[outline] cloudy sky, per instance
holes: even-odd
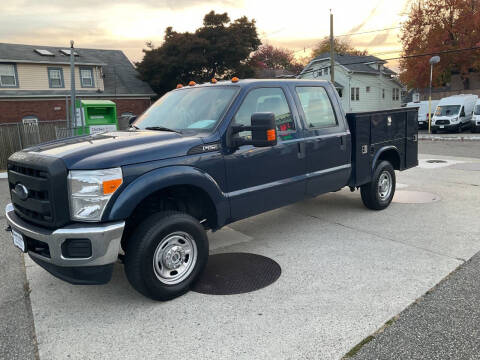
[[[211,10],[228,13],[232,19],[245,15],[256,20],[258,30],[263,42],[295,50],[297,56],[307,55],[309,50],[321,38],[329,34],[329,8],[333,11],[335,19],[335,34],[340,35],[381,29],[398,27],[405,18],[405,14],[411,0],[369,0],[365,1],[351,0],[225,0],[221,1],[193,0],[11,0],[2,2],[2,10],[0,14],[0,42],[18,43],[40,45],[68,45],[70,39],[74,39],[76,47],[93,48],[122,49],[132,61],[141,61],[145,41],[152,41],[157,46],[161,44],[164,31],[167,26],[171,26],[178,31],[192,31],[201,26],[203,15]],[[370,33],[348,37],[353,45],[384,58],[395,57],[401,47],[398,39],[399,29],[393,29],[388,31]]]

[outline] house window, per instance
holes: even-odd
[[[359,87],[352,87],[351,90],[351,100],[354,101],[359,101]]]
[[[366,88],[366,92],[369,93],[370,91],[370,86],[367,86]]]
[[[80,74],[81,86],[85,88],[93,88],[95,85],[94,86],[93,69],[91,68],[80,68]]]
[[[400,89],[397,88],[393,88],[392,99],[392,100],[397,101],[400,99]]]
[[[49,67],[48,69],[49,87],[52,88],[63,88],[65,87],[64,83],[63,70],[62,68],[55,68]]]
[[[18,77],[17,73],[16,66],[15,64],[0,64],[0,87],[18,87]]]
[[[385,99],[385,89],[382,89],[382,99]]]

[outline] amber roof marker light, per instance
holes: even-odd
[[[213,84],[216,84],[218,82],[217,79],[213,78],[212,78],[210,82]]]
[[[196,84],[196,82],[192,81],[191,81],[187,84],[190,86],[195,86]]]
[[[239,78],[237,77],[233,77],[231,80],[232,83],[237,83],[239,80]]]
[[[176,89],[178,89],[183,88],[183,85],[181,84],[177,84]]]

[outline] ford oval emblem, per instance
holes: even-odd
[[[15,186],[15,192],[18,197],[22,200],[26,200],[28,198],[29,192],[27,188],[22,184],[21,185],[20,183]]]

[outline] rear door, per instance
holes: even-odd
[[[337,101],[331,101],[334,99],[333,88],[317,85],[303,85],[295,87],[294,91],[296,95],[299,109],[303,121],[307,164],[307,172],[306,195],[314,196],[323,193],[337,190],[347,185],[351,172],[351,138],[342,112]]]
[[[230,200],[233,221],[247,217],[300,200],[305,196],[305,180],[306,162],[301,131],[298,126],[298,114],[290,94],[280,86],[273,87],[259,87],[251,89],[244,97],[232,121],[233,124],[250,126],[252,114],[259,112],[274,112],[277,126],[278,142],[276,146],[257,148],[250,145],[243,145],[229,154],[225,155],[225,159],[228,188],[228,196]],[[245,131],[238,135],[247,138],[251,137],[251,131]]]

